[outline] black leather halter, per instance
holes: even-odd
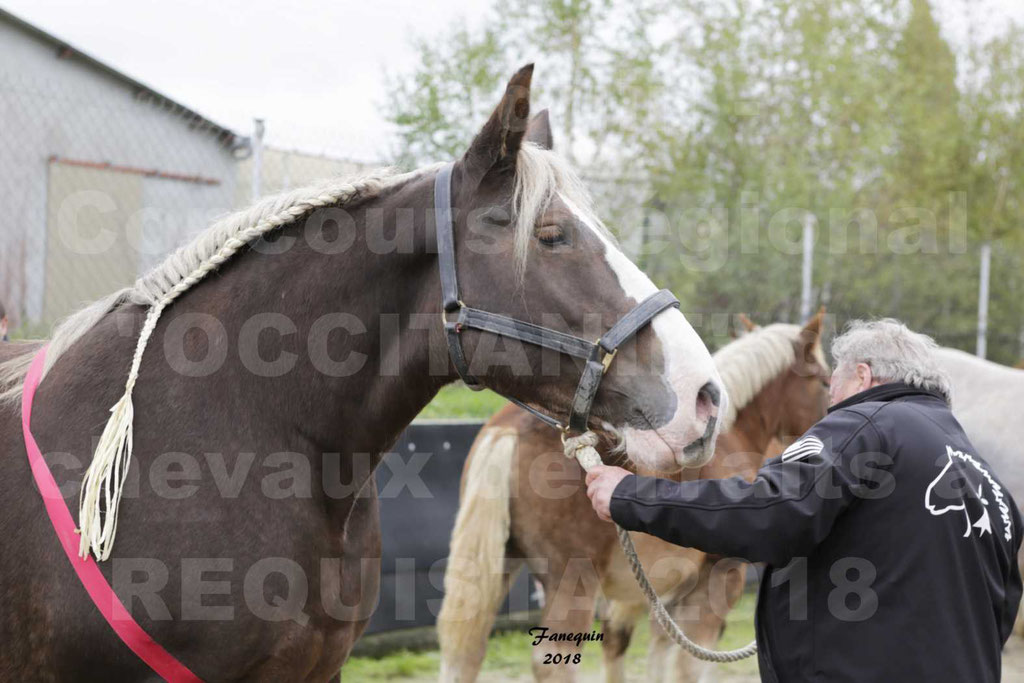
[[[546,423],[565,432],[571,430],[581,433],[586,432],[591,407],[604,374],[610,366],[620,345],[633,336],[663,310],[680,304],[670,290],[662,290],[646,298],[626,314],[595,343],[566,333],[467,306],[460,300],[456,271],[451,196],[451,179],[453,164],[449,163],[441,168],[435,180],[434,195],[439,266],[443,300],[442,318],[450,355],[457,372],[466,385],[475,390],[484,389],[483,385],[470,373],[461,342],[461,331],[471,328],[548,348],[586,361],[573,401],[567,424],[511,397],[505,397],[527,410]]]

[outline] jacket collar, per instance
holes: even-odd
[[[911,386],[902,382],[892,382],[876,386],[854,395],[830,407],[828,413],[862,403],[876,401],[887,402],[909,396],[919,396],[938,399],[944,403],[948,402],[946,397],[939,392]]]

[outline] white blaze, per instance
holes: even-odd
[[[700,338],[681,312],[674,306],[658,314],[650,324],[662,347],[666,368],[665,380],[675,393],[677,400],[676,411],[669,423],[657,430],[641,430],[627,427],[622,430],[630,457],[640,463],[656,469],[671,469],[675,466],[703,464],[703,462],[685,462],[683,452],[685,447],[704,434],[704,426],[696,417],[696,393],[709,380],[714,380],[721,390],[719,413],[723,415],[727,399],[721,381],[710,354]],[[643,271],[634,263],[564,195],[559,196],[580,221],[590,229],[605,246],[605,259],[616,276],[624,293],[639,302],[659,290]]]

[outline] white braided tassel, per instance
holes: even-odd
[[[84,560],[91,549],[100,561],[108,559],[116,532],[117,514],[125,480],[130,465],[133,443],[133,432],[132,427],[134,411],[131,395],[127,392],[111,409],[111,413],[81,487],[80,498],[79,523],[81,536],[79,554]]]
[[[616,525],[617,534],[625,556],[636,579],[650,606],[652,614],[672,640],[696,658],[701,660],[719,663],[734,662],[754,655],[757,651],[756,640],[737,650],[725,651],[716,651],[703,647],[689,639],[672,619],[647,577],[645,573],[628,531]],[[600,438],[593,432],[589,431],[577,437],[563,437],[564,453],[568,458],[575,458],[586,472],[603,463],[596,448]]]
[[[133,451],[133,430],[134,410],[132,394],[138,375],[143,353],[163,310],[168,302],[162,301],[149,310],[137,343],[124,393],[111,409],[111,415],[100,438],[92,460],[83,480],[80,492],[79,523],[80,540],[79,557],[86,558],[91,550],[99,562],[109,558],[116,534],[119,507]]]

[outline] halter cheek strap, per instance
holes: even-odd
[[[573,335],[512,318],[467,306],[460,298],[456,271],[451,195],[451,180],[453,165],[449,163],[441,168],[435,180],[434,196],[439,268],[442,293],[442,319],[450,356],[457,373],[466,385],[477,391],[485,387],[470,371],[461,341],[461,333],[466,329],[474,329],[550,349],[585,361],[585,366],[575,393],[566,426],[557,419],[511,397],[506,398],[530,412],[546,423],[564,431],[571,430],[582,433],[586,431],[591,408],[604,374],[610,366],[620,345],[632,337],[658,314],[669,307],[679,307],[679,302],[669,290],[662,290],[648,297],[627,313],[595,343]]]

